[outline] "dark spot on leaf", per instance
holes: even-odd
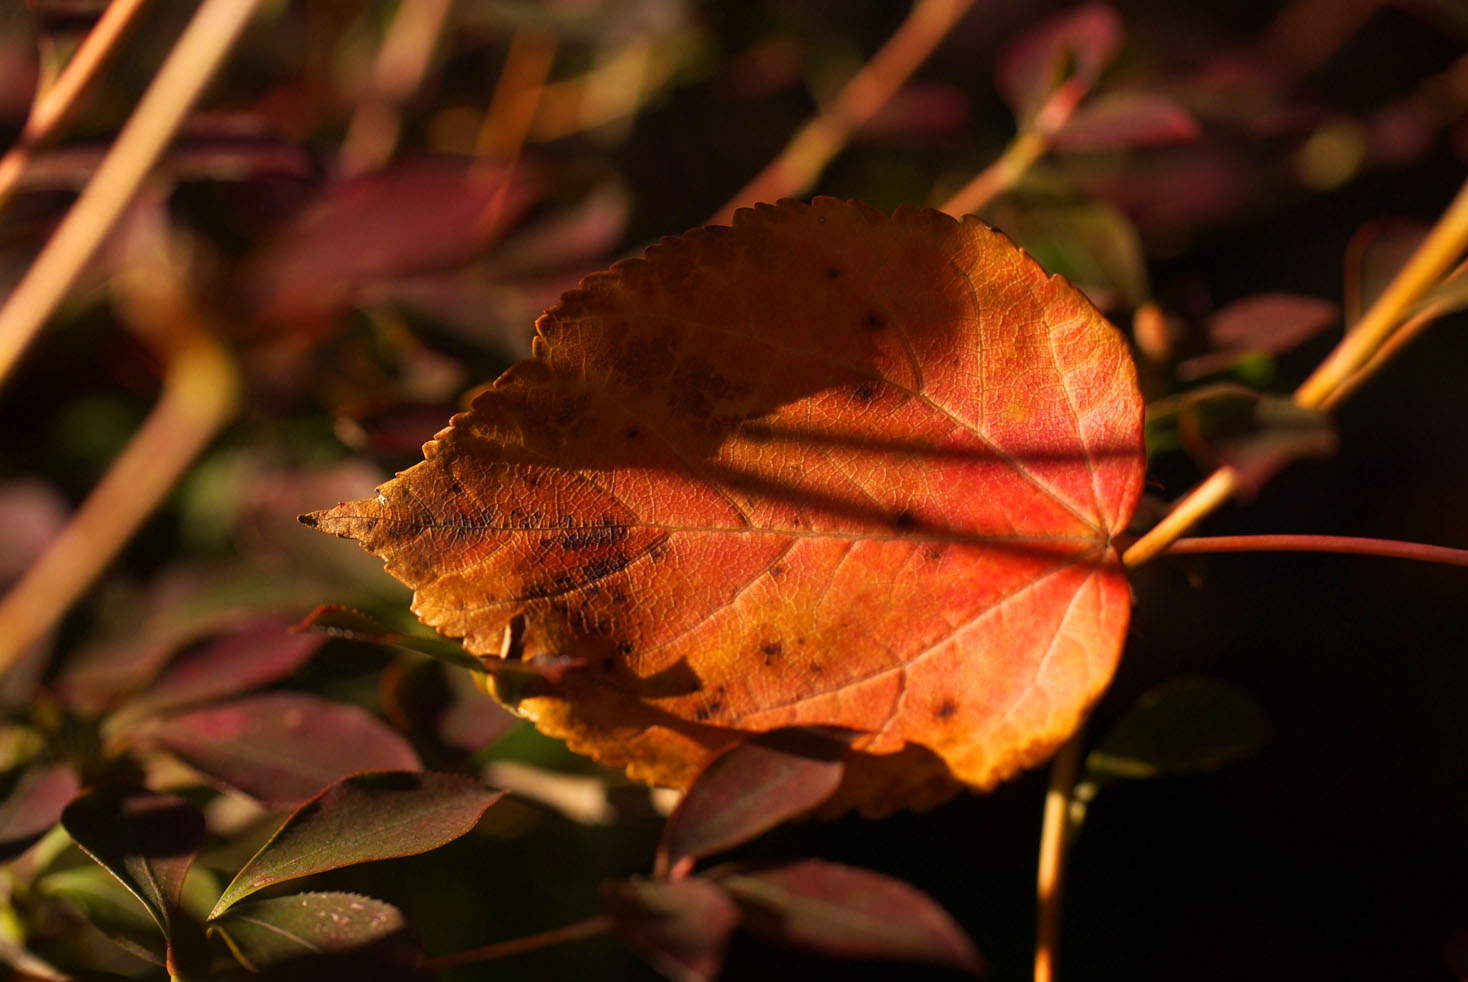
[[[780,641],[776,640],[764,644],[761,649],[764,654],[768,656],[775,656],[781,653],[782,649],[782,645]]]
[[[634,648],[631,642],[627,641],[623,641],[617,644],[616,649],[617,654],[625,656],[630,654],[633,652]]]
[[[864,403],[869,403],[876,399],[880,391],[880,384],[875,380],[866,380],[859,385],[854,392],[855,398]]]
[[[783,564],[777,564],[770,568],[770,575],[774,578],[781,578],[787,570]]]
[[[950,699],[943,702],[936,710],[935,715],[939,718],[945,719],[954,715],[958,708],[957,703]]]
[[[831,279],[838,279],[841,275],[841,270],[835,267],[827,268],[827,276]]]
[[[711,713],[709,707],[700,707],[695,711],[694,716],[695,720],[702,722],[707,721],[710,717]]]
[[[625,568],[632,561],[626,554],[618,552],[593,560],[585,565],[584,570],[587,581],[595,581],[611,575]]]
[[[874,331],[880,330],[886,326],[885,319],[879,314],[873,311],[868,311],[864,316],[863,322],[865,327],[869,330]]]
[[[820,675],[824,669],[821,663],[812,661],[809,666],[809,671],[813,674]]]
[[[937,548],[930,548],[926,554],[928,559],[933,560],[938,560],[942,558],[942,550]]]
[[[638,438],[640,435],[640,431],[638,427],[634,426],[628,426],[624,432],[625,438],[630,440]]]
[[[465,490],[461,483],[455,478],[450,478],[449,483],[450,492],[456,495],[461,495],[465,493]]]
[[[909,530],[917,526],[917,517],[909,510],[903,510],[893,517],[893,527],[899,530]]]
[[[598,547],[609,547],[627,536],[627,528],[623,526],[604,524],[567,533],[559,537],[558,542],[561,548],[569,551]]]
[[[796,638],[796,642],[798,645],[802,645],[806,644],[806,640],[804,637]]]

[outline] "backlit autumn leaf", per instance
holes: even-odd
[[[984,789],[1045,757],[1072,730],[1111,677],[1128,619],[1130,594],[1110,539],[1127,524],[1142,482],[1142,406],[1125,342],[1079,293],[980,221],[903,208],[890,218],[864,205],[823,199],[740,211],[731,226],[698,229],[587,279],[538,321],[534,356],[513,366],[425,447],[425,459],[365,499],[302,518],[308,525],[358,540],[415,591],[415,613],[474,652],[498,656],[508,624],[523,614],[523,657],[572,656],[585,666],[556,681],[529,678],[510,701],[543,731],[646,782],[684,787],[710,752],[748,733],[813,724],[859,730],[837,803],[874,813],[938,802],[962,783]]]

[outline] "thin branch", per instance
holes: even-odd
[[[449,954],[424,958],[419,966],[424,972],[434,973],[469,964],[475,964],[579,939],[608,931],[611,926],[611,919],[603,914],[576,923],[533,935]]]
[[[940,206],[941,210],[957,217],[977,213],[996,196],[1017,184],[1026,172],[1050,149],[1054,135],[1065,126],[1088,89],[1075,79],[1056,87],[1031,122],[1017,133],[1003,153]]]
[[[845,85],[830,106],[810,118],[797,131],[782,152],[709,219],[707,224],[728,224],[736,208],[763,201],[773,201],[806,191],[848,140],[852,132],[886,104],[969,9],[974,0],[915,0],[907,17],[877,53]]]
[[[1411,308],[1458,260],[1468,243],[1468,182],[1465,183],[1438,222],[1387,287],[1329,356],[1295,392],[1294,401],[1303,407],[1320,408],[1337,388],[1347,383],[1359,372],[1406,319]]]
[[[0,161],[0,210],[7,203],[36,149],[52,138],[99,76],[100,70],[110,61],[128,30],[137,19],[148,0],[114,0],[106,8],[68,61],[53,85],[37,93],[21,133],[15,142]]]
[[[169,359],[160,398],[141,427],[66,526],[38,560],[0,601],[0,674],[9,668],[29,644],[46,633],[96,578],[177,481],[179,477],[234,411],[238,388],[232,364],[224,351],[209,337],[197,333],[181,340]]]
[[[1298,534],[1258,534],[1252,535],[1194,537],[1180,539],[1170,544],[1165,551],[1169,554],[1197,554],[1255,552],[1310,552],[1346,554],[1415,560],[1468,567],[1468,550],[1434,545],[1364,537]]]
[[[1421,328],[1409,311],[1458,259],[1468,245],[1468,183],[1464,184],[1424,241],[1363,316],[1312,375],[1296,390],[1294,401],[1305,408],[1333,408],[1343,398],[1335,393],[1350,391],[1381,364],[1402,342],[1391,343],[1393,335],[1399,331],[1413,332]],[[1221,467],[1176,503],[1170,514],[1129,547],[1121,557],[1125,566],[1134,567],[1154,558],[1230,497],[1237,484],[1237,473],[1230,467]]]
[[[1153,559],[1210,513],[1229,499],[1237,485],[1237,472],[1231,467],[1225,466],[1220,468],[1175,504],[1173,508],[1159,523],[1125,550],[1122,556],[1122,565],[1132,568]]]
[[[1050,780],[1045,802],[1037,879],[1037,916],[1034,982],[1049,982],[1053,979],[1060,932],[1060,922],[1065,865],[1072,836],[1071,801],[1079,770],[1084,742],[1084,729],[1079,727],[1060,748],[1051,763]]]
[[[132,199],[204,88],[258,8],[262,0],[204,0],[99,167],[0,312],[0,383],[6,378]]]

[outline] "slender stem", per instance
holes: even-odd
[[[1123,552],[1122,561],[1124,566],[1135,567],[1154,558],[1215,509],[1224,503],[1234,491],[1237,483],[1237,474],[1232,467],[1225,466],[1220,468],[1180,500],[1160,522]]]
[[[1297,534],[1258,534],[1251,535],[1193,537],[1180,539],[1171,543],[1165,551],[1170,554],[1200,554],[1238,552],[1321,552],[1416,560],[1468,567],[1468,550],[1433,545],[1363,537]]]
[[[401,131],[400,105],[418,90],[427,71],[451,7],[451,0],[416,0],[399,3],[373,66],[369,87],[352,117],[338,157],[339,171],[346,177],[380,168],[393,156]]]
[[[430,973],[443,971],[460,966],[488,961],[591,936],[608,931],[611,926],[611,919],[604,915],[598,915],[579,922],[525,937],[487,945],[459,952],[425,958],[419,965],[423,970]]]
[[[518,159],[537,111],[542,93],[554,60],[557,44],[555,35],[537,27],[521,27],[516,31],[509,44],[504,63],[476,142],[475,154],[493,163]]]
[[[830,106],[810,118],[797,131],[782,152],[709,219],[708,224],[728,224],[736,208],[763,201],[772,201],[805,191],[848,140],[852,132],[885,105],[969,9],[974,0],[915,0],[907,17],[877,53],[845,85]]]
[[[109,563],[235,409],[237,388],[233,366],[223,349],[205,335],[196,334],[183,341],[171,355],[158,402],[141,427],[63,530],[15,586],[0,601],[0,674],[9,668],[31,642],[44,635]]]
[[[55,131],[68,117],[98,77],[101,69],[120,46],[121,41],[144,7],[148,0],[114,0],[107,7],[69,60],[53,85],[36,95],[21,134],[0,161],[0,209],[7,203],[37,147],[54,136]]]
[[[1468,182],[1465,183],[1438,222],[1387,287],[1329,356],[1295,392],[1294,402],[1308,408],[1319,408],[1327,401],[1333,391],[1351,380],[1400,326],[1414,303],[1456,262],[1468,244]]]
[[[1084,741],[1084,729],[1079,727],[1061,747],[1051,763],[1050,780],[1045,802],[1037,879],[1037,919],[1034,982],[1052,982],[1058,947],[1065,864],[1072,835],[1071,800],[1079,771]]]
[[[978,212],[1000,193],[1014,186],[1033,165],[1050,149],[1052,138],[1069,120],[1087,89],[1073,80],[1056,87],[1031,122],[1017,133],[1003,153],[940,206],[941,210],[957,217]]]
[[[0,383],[5,379],[135,195],[142,182],[260,4],[262,0],[204,0],[99,167],[0,312]]]
[[[1419,336],[1437,319],[1453,309],[1447,301],[1430,304],[1404,321],[1396,331],[1376,350],[1365,364],[1330,392],[1321,403],[1321,408],[1327,411],[1332,410],[1352,394],[1412,340]],[[1461,275],[1464,267],[1460,265],[1454,275]]]

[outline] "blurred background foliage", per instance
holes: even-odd
[[[237,413],[63,622],[27,653],[0,690],[8,783],[36,756],[81,762],[85,780],[107,774],[123,757],[82,738],[180,652],[265,615],[294,622],[319,604],[349,604],[408,631],[407,595],[365,552],[298,527],[296,514],[359,496],[412,461],[470,391],[527,352],[535,315],[584,275],[714,215],[863,64],[907,16],[904,2],[649,0],[268,2],[139,198],[0,395],[0,581],[18,578],[126,445],[157,398],[163,368],[147,329],[165,302],[126,276],[139,266],[174,290],[231,355],[243,387]],[[1093,719],[1102,735],[1156,685],[1192,672],[1229,680],[1270,720],[1267,746],[1221,770],[1120,785],[1094,803],[1072,859],[1060,970],[1068,978],[1468,978],[1468,646],[1461,571],[1341,557],[1243,556],[1157,562],[1138,573],[1135,623],[1118,679]],[[1074,129],[983,211],[1052,269],[1067,272],[1121,325],[1149,299],[1164,315],[1137,339],[1148,397],[1187,415],[1197,385],[1224,380],[1284,393],[1314,365],[1458,187],[1468,155],[1468,8],[1455,0],[1177,3],[1117,0],[1123,40],[1095,98],[1164,97],[1196,124],[1184,139],[1122,139],[1104,116]],[[358,890],[398,903],[430,953],[546,930],[592,914],[599,880],[647,871],[661,822],[650,797],[511,723],[453,673],[403,650],[333,638],[274,687],[364,708],[408,738],[427,766],[474,771],[526,793],[491,810],[474,834],[426,856],[327,873],[320,888]],[[1461,316],[1432,330],[1338,412],[1331,457],[1296,463],[1209,522],[1216,531],[1325,532],[1468,545],[1468,406],[1462,397],[1468,345]],[[1027,973],[1033,932],[1032,883],[1044,774],[1032,774],[984,798],[964,797],[927,815],[787,826],[736,852],[739,857],[815,855],[900,875],[942,901],[1005,979]],[[892,206],[943,202],[1009,145],[1016,118],[995,80],[1002,52],[1065,4],[992,0],[974,5],[893,99],[858,128],[809,190]],[[0,219],[0,294],[9,293],[91,173],[195,6],[154,0],[59,138],[37,152]],[[0,144],[19,135],[36,83],[54,72],[104,5],[98,0],[33,0],[0,8]],[[452,978],[653,978],[652,971],[603,937],[448,974]],[[894,969],[790,954],[740,937],[726,977],[888,978]],[[1215,461],[1220,448],[1182,423],[1155,433],[1151,491],[1169,501]],[[215,846],[202,866],[228,872],[250,852],[248,800],[210,811]],[[6,935],[6,940],[96,958],[58,910]],[[149,783],[213,798],[177,760],[143,752],[126,759]],[[1286,295],[1232,323],[1230,304]],[[945,970],[901,969],[905,978],[958,976]],[[98,683],[98,667],[133,666]]]

